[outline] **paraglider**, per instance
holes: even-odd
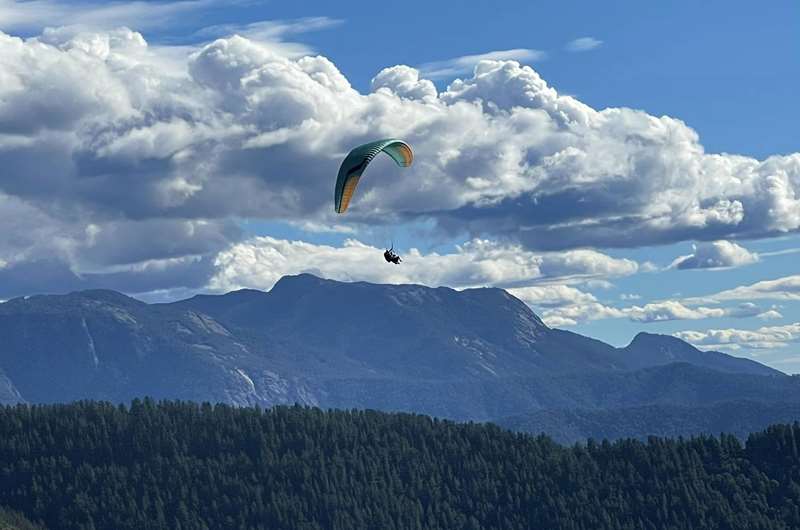
[[[398,264],[402,261],[399,255],[395,254],[393,251],[393,245],[392,247],[384,252],[384,257],[387,262],[392,262],[390,263]]]
[[[351,150],[345,158],[340,167],[338,174],[334,192],[334,206],[337,213],[342,214],[346,211],[353,196],[357,185],[364,172],[374,157],[383,152],[390,156],[400,167],[409,167],[413,161],[413,152],[406,142],[396,139],[383,139],[358,146]],[[387,262],[397,264],[401,263],[401,258],[393,252],[393,247],[384,252],[384,257]]]
[[[335,187],[334,200],[335,211],[340,214],[346,211],[360,179],[369,164],[378,153],[384,152],[388,155],[401,167],[407,167],[411,165],[413,160],[413,153],[409,144],[397,139],[385,139],[368,143],[357,147],[350,151],[340,166]]]

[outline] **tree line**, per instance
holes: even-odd
[[[731,435],[594,442],[564,447],[543,436],[514,433],[490,424],[459,423],[410,414],[391,414],[368,410],[328,411],[298,406],[266,409],[143,399],[126,406],[100,402],[80,402],[67,405],[21,405],[0,407],[0,504],[52,529],[284,529],[288,530],[355,529],[638,529],[731,528],[774,529],[800,528],[800,424],[776,425],[741,442]]]

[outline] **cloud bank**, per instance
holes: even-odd
[[[755,238],[796,231],[800,225],[800,154],[771,157],[765,160],[735,155],[705,153],[696,132],[678,119],[625,108],[594,109],[548,85],[535,70],[512,60],[479,58],[472,72],[440,91],[414,67],[394,66],[376,74],[370,94],[358,93],[331,61],[321,56],[288,57],[281,49],[237,35],[194,49],[149,46],[140,33],[123,28],[111,31],[46,30],[37,38],[22,39],[0,32],[0,217],[15,229],[0,236],[0,274],[52,271],[52,277],[108,282],[123,290],[164,288],[172,277],[176,288],[225,281],[231,257],[240,256],[243,237],[236,219],[246,218],[330,225],[428,220],[441,232],[533,251],[574,251],[586,247],[632,247],[688,240],[715,241],[727,238]],[[386,136],[403,137],[415,147],[416,163],[402,173],[386,160],[375,160],[345,221],[332,213],[331,188],[341,157],[355,144]],[[166,271],[150,285],[141,272],[147,263]]]
[[[714,329],[706,331],[685,331],[674,334],[678,337],[697,346],[701,346],[710,349],[716,348],[741,349],[772,349],[785,347],[800,340],[800,322],[781,326],[763,327],[753,330],[731,329]]]
[[[642,305],[634,305],[622,307],[611,306],[598,301],[595,296],[569,288],[578,293],[570,292],[559,298],[542,296],[538,299],[534,296],[528,295],[528,290],[537,288],[514,289],[510,292],[535,307],[543,307],[542,318],[547,324],[555,327],[572,326],[585,321],[608,319],[626,319],[633,322],[650,324],[651,323],[684,320],[699,320],[713,318],[746,318],[755,317],[765,320],[783,317],[775,309],[765,310],[753,303],[744,303],[731,307],[723,307],[689,306],[678,300],[666,300],[653,302]]]
[[[750,300],[761,299],[784,300],[791,301],[800,300],[800,275],[792,275],[771,280],[760,281],[749,285],[745,285],[723,291],[704,297],[696,297],[687,300],[691,303],[704,303],[710,301],[716,302],[734,300]]]
[[[502,245],[486,240],[473,240],[457,247],[455,252],[447,254],[430,253],[424,254],[413,248],[403,255],[403,265],[399,267],[376,264],[375,259],[383,251],[350,238],[342,247],[316,245],[301,241],[290,241],[267,237],[256,237],[241,242],[218,254],[215,264],[216,272],[210,284],[214,290],[225,291],[242,288],[270,289],[281,276],[308,272],[323,277],[344,281],[369,281],[379,283],[418,283],[434,287],[443,286],[462,288],[491,285],[508,287],[540,282],[579,282],[594,278],[616,277],[634,274],[638,268],[637,263],[626,259],[616,259],[595,251],[581,250],[541,254],[532,253],[517,246]],[[526,293],[527,299],[532,301],[532,293],[542,290],[552,292],[553,297],[573,297],[576,302],[583,296],[591,296],[564,285],[537,287],[509,288],[513,294]]]

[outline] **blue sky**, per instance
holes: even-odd
[[[395,17],[369,3],[217,1],[96,4],[0,0],[0,77],[0,163],[17,171],[0,189],[0,216],[26,235],[0,238],[0,299],[35,290],[57,292],[86,287],[110,287],[153,300],[245,287],[268,289],[280,274],[308,271],[338,279],[441,284],[462,288],[490,284],[511,289],[549,322],[623,346],[639,331],[676,334],[700,346],[754,358],[789,372],[800,372],[800,286],[794,249],[800,248],[800,147],[793,132],[800,116],[794,97],[800,88],[797,31],[800,7],[789,1],[769,2],[469,2],[455,10],[451,3],[406,2]],[[339,159],[355,141],[400,134],[414,142],[418,160],[408,172],[376,159],[348,217],[333,217],[326,205]],[[407,258],[403,269],[385,268],[378,251],[391,240]]]

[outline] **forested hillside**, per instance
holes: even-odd
[[[127,407],[91,402],[63,405],[0,407],[0,503],[46,524],[48,528],[115,529],[246,529],[374,529],[685,528],[797,528],[800,524],[800,461],[798,454],[799,425],[780,425],[750,437],[745,445],[731,435],[680,440],[617,441],[565,448],[546,438],[508,432],[496,426],[433,420],[423,416],[362,411],[325,411],[300,407],[283,407],[267,410],[144,400]]]

